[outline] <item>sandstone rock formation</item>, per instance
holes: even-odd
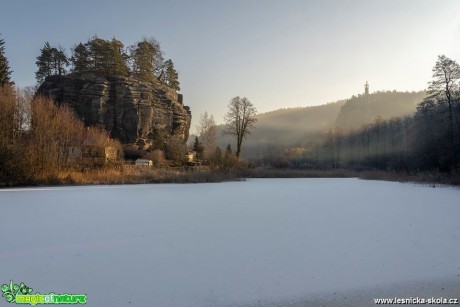
[[[188,139],[191,117],[190,108],[182,104],[182,96],[168,87],[158,82],[144,82],[133,78],[117,76],[104,77],[93,74],[72,74],[64,76],[55,76],[47,77],[38,90],[40,94],[48,95],[58,103],[68,104],[84,122],[88,126],[96,126],[106,129],[112,137],[120,140],[122,144],[138,145],[140,149],[147,149],[154,143],[157,138],[163,138],[166,142],[173,137],[179,137],[184,143]]]

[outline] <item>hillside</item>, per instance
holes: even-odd
[[[354,96],[349,99],[317,106],[283,109],[259,114],[255,130],[246,138],[242,155],[247,158],[262,155],[288,147],[307,147],[322,142],[324,133],[330,128],[341,127],[345,133],[352,128],[358,128],[363,124],[373,122],[377,116],[386,119],[409,115],[415,112],[417,104],[423,99],[425,92],[404,92],[390,91],[382,92],[378,91],[371,94]],[[235,149],[233,137],[222,135],[223,127],[219,125],[218,145],[224,147],[229,143]]]
[[[372,94],[354,96],[348,100],[342,107],[337,117],[336,126],[341,128],[345,131],[352,129],[360,128],[364,124],[373,122],[377,116],[380,116],[384,121],[393,117],[400,117],[413,114],[416,110],[417,104],[422,100],[425,95],[425,91],[413,92],[407,92],[387,91],[385,92],[376,92]]]
[[[286,147],[297,146],[302,146],[323,133],[325,130],[334,125],[336,119],[341,107],[345,104],[346,100],[339,101],[318,106],[304,107],[285,109],[281,109],[265,113],[259,114],[255,130],[246,139],[244,145],[243,156],[248,157],[264,153]],[[218,142],[219,146],[224,147],[229,143],[233,146],[234,140],[229,136],[222,135],[223,126],[219,126]]]

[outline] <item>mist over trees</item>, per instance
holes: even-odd
[[[397,117],[385,118],[379,115],[357,127],[345,119],[355,116],[359,117],[375,106],[371,106],[373,99],[393,98],[397,101],[403,98],[418,97],[421,93],[378,92],[370,95],[354,96],[343,106],[336,122],[335,128],[330,128],[322,137],[322,141],[312,146],[304,146],[300,148],[287,148],[279,152],[277,156],[270,159],[272,165],[288,167],[327,168],[376,169],[390,171],[404,171],[413,172],[424,171],[455,172],[460,167],[460,66],[453,60],[441,55],[433,68],[433,79],[429,82],[428,90],[418,101],[415,113]],[[346,110],[350,116],[343,117]],[[277,161],[286,162],[278,165]]]
[[[178,91],[180,90],[180,86],[178,74],[171,59],[165,60],[164,55],[159,43],[153,38],[145,38],[135,44],[125,47],[123,43],[114,37],[110,40],[103,39],[96,36],[83,43],[78,43],[73,46],[69,55],[64,48],[51,46],[47,41],[41,50],[36,62],[37,67],[36,76],[37,82],[42,83],[46,77],[54,75],[64,75],[68,73],[92,73],[107,76],[117,75],[118,76],[132,76],[142,81],[151,82],[157,80],[165,84]]]
[[[259,115],[253,104],[246,98],[234,97],[228,104],[224,127],[217,127],[213,117],[206,112],[201,116],[193,148],[199,158],[212,168],[225,171],[237,169],[243,165],[240,160],[243,144],[259,120],[257,132],[250,154],[255,147],[264,154],[252,159],[251,163],[281,167],[330,169],[341,168],[360,170],[376,169],[380,170],[417,172],[422,171],[457,172],[460,165],[460,65],[455,61],[441,54],[434,65],[432,79],[428,84],[427,91],[414,92],[378,91],[371,94],[367,91],[351,98],[322,106],[274,111]],[[32,91],[15,89],[10,79],[11,71],[5,53],[5,42],[0,39],[0,177],[0,183],[10,185],[52,178],[70,167],[69,161],[71,148],[88,145],[105,146],[110,143],[114,148],[120,145],[108,138],[107,133],[94,128],[86,128],[66,106],[56,106],[52,101],[39,96],[35,97]],[[36,60],[37,67],[36,78],[39,83],[49,76],[59,76],[71,73],[92,73],[104,76],[130,76],[148,82],[160,82],[176,90],[180,90],[178,74],[171,59],[166,60],[158,42],[152,38],[142,40],[128,47],[115,38],[108,40],[94,37],[84,43],[75,44],[69,55],[63,47],[54,47],[46,41]],[[184,145],[178,138],[166,143],[162,136],[158,134],[152,154],[156,160],[170,159],[178,166],[185,164]],[[234,154],[228,139],[218,141],[217,136],[223,131],[232,138],[236,149]]]
[[[376,117],[379,116],[384,120],[388,120],[394,117],[402,117],[412,115],[416,110],[418,104],[426,95],[425,91],[414,92],[382,91],[378,91],[371,94],[362,94],[353,96],[343,105],[338,114],[335,124],[335,126],[340,127],[345,133],[353,129],[359,129],[362,125],[373,122]]]
[[[315,148],[322,145],[329,129],[334,132],[337,126],[344,135],[361,128],[363,124],[373,123],[376,117],[380,116],[382,120],[389,120],[395,117],[401,117],[413,115],[417,109],[417,104],[422,100],[426,93],[421,91],[417,92],[377,91],[366,96],[362,94],[356,95],[348,99],[315,106],[281,109],[257,115],[257,127],[245,140],[244,150],[242,156],[249,159],[262,159],[266,161],[275,161],[278,155],[288,148],[304,148],[305,152],[313,151],[317,152]],[[233,136],[227,135],[222,135],[223,126],[218,126],[218,145],[224,148],[229,143],[236,146]]]
[[[419,104],[416,119],[419,126],[419,130],[423,132],[423,137],[417,145],[422,157],[431,157],[431,159],[424,159],[424,163],[427,167],[438,168],[445,170],[459,168],[460,141],[460,67],[457,62],[441,54],[433,68],[433,80],[429,83],[428,92],[428,96]]]

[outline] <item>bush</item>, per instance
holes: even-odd
[[[147,153],[148,154],[144,157],[147,159],[152,160],[154,166],[165,165],[166,163],[166,161],[165,156],[163,151],[158,149]]]
[[[183,164],[185,160],[185,156],[186,146],[182,140],[178,137],[171,137],[165,147],[166,147],[166,157],[171,160],[173,161],[177,164]]]

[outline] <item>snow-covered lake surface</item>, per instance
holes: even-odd
[[[415,296],[409,285],[445,282],[451,294],[460,291],[460,189],[445,187],[433,187],[388,182],[351,179],[255,179],[244,182],[179,185],[175,184],[36,188],[0,190],[0,283],[23,282],[40,293],[87,293],[88,306],[292,306],[323,296],[330,299],[337,293],[359,292],[370,307],[372,297],[382,288],[389,297],[394,296],[391,289],[398,289],[398,295]],[[399,284],[406,285],[409,293],[403,291]]]

